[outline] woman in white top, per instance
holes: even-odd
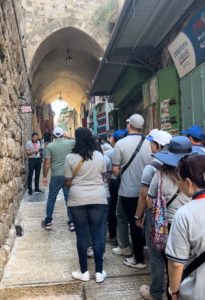
[[[102,175],[104,171],[104,159],[102,154],[96,150],[96,145],[91,133],[87,128],[78,128],[75,133],[76,142],[71,154],[66,157],[65,166],[66,185],[70,187],[68,203],[74,221],[76,232],[78,256],[79,254],[80,271],[72,272],[72,278],[88,281],[90,277],[87,266],[87,252],[88,242],[86,232],[90,232],[92,237],[93,246],[96,270],[96,281],[101,282],[105,279],[106,273],[103,269],[103,251],[105,242],[104,231],[104,226],[103,222],[105,213],[107,215],[107,198]],[[76,168],[79,168],[77,173],[73,178],[73,174],[76,173]],[[79,169],[80,160],[83,163]]]

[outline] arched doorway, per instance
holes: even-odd
[[[81,125],[81,120],[80,116],[82,104],[86,104],[87,99],[87,95],[91,86],[93,78],[99,63],[99,58],[103,55],[103,51],[96,41],[81,30],[71,27],[66,27],[55,32],[42,42],[35,54],[31,65],[29,74],[32,85],[32,92],[37,114],[37,124],[43,116],[38,114],[44,110],[40,108],[47,106],[61,96],[63,100],[67,102],[77,113],[77,122],[78,126]],[[41,124],[41,130],[45,130],[44,129]]]

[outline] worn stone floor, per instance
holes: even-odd
[[[104,269],[107,271],[108,277],[103,283],[97,284],[94,279],[94,266],[93,259],[89,259],[89,269],[92,275],[92,279],[88,283],[83,283],[72,279],[71,272],[79,268],[76,248],[75,233],[70,233],[67,225],[65,204],[61,192],[59,195],[56,203],[53,227],[51,231],[47,231],[41,228],[41,222],[44,217],[47,194],[47,190],[42,194],[35,194],[31,196],[25,195],[20,208],[20,214],[22,218],[23,232],[23,236],[17,237],[9,260],[5,268],[3,277],[0,283],[0,300],[57,300],[75,300],[84,299],[93,300],[97,299],[112,300],[122,299],[131,300],[136,300],[141,299],[138,290],[141,284],[149,282],[150,278],[148,269],[142,271],[133,269],[123,265],[123,256],[117,256],[112,254],[110,245],[107,245],[106,256],[104,262]]]

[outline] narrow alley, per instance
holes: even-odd
[[[196,211],[188,207],[198,200],[205,206],[205,0],[0,0],[0,300],[180,300],[205,300],[205,290],[203,282],[205,274],[205,231],[204,216],[198,217],[204,209]],[[190,273],[186,270],[189,260],[194,262]],[[87,255],[90,248],[96,258],[89,258],[87,263]],[[203,255],[202,265],[195,264]]]

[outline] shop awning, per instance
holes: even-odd
[[[145,68],[152,69],[152,61],[160,46],[167,35],[177,24],[182,23],[185,17],[192,9],[193,4],[195,5],[201,0],[126,0],[113,32],[109,43],[94,79],[92,87],[90,92],[90,96],[94,96],[111,95],[114,88],[122,75],[128,67],[133,66],[137,68]]]

